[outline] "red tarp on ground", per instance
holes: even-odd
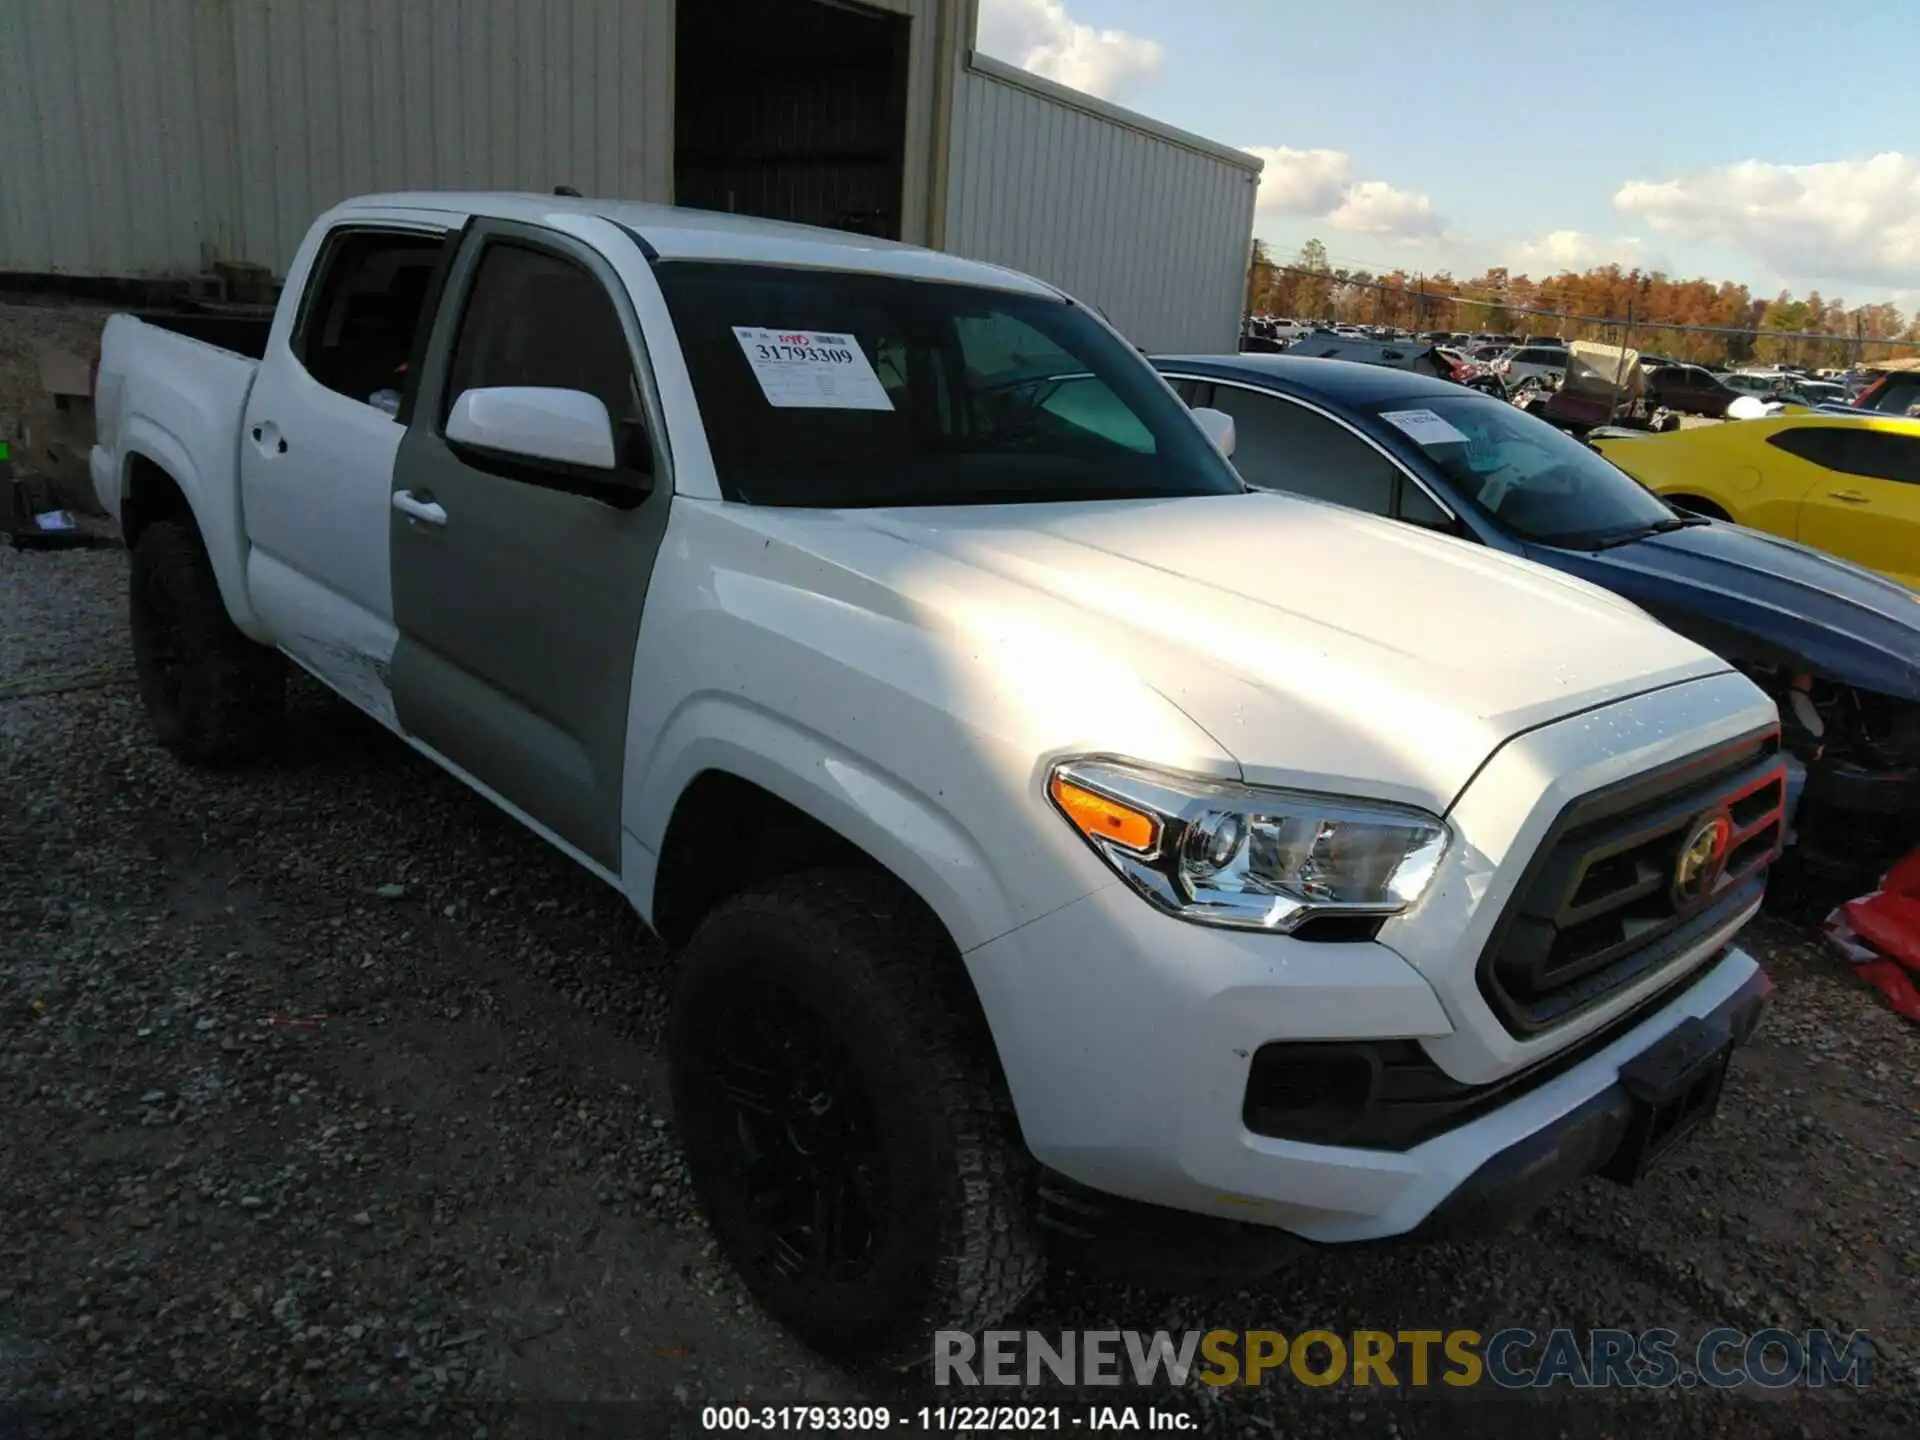
[[[1844,904],[1830,914],[1823,928],[1831,943],[1854,965],[1861,977],[1880,991],[1894,1009],[1909,1020],[1920,1024],[1920,853],[1920,849],[1904,857],[1889,871],[1878,890]]]

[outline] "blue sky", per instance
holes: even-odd
[[[1762,294],[1816,288],[1854,303],[1887,300],[1920,307],[1920,11],[1918,0],[1860,0],[1836,10],[1797,0],[1607,0],[1533,0],[1501,5],[1460,0],[1184,0],[981,0],[980,49],[1186,129],[1263,154],[1268,164],[1255,231],[1284,252],[1317,235],[1336,263],[1476,272],[1495,263],[1536,274],[1610,261],[1746,283]]]

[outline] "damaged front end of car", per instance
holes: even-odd
[[[1781,714],[1783,740],[1789,755],[1790,861],[1811,878],[1851,884],[1874,884],[1891,864],[1920,845],[1920,696],[1879,693],[1801,667],[1750,665],[1740,667],[1774,698]]]

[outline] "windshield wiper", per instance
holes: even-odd
[[[1591,548],[1601,550],[1629,543],[1655,535],[1710,524],[1707,518],[1696,516],[1674,516],[1605,537],[1595,542]]]

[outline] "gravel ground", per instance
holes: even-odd
[[[666,1107],[659,1037],[670,968],[617,897],[328,695],[299,686],[284,754],[249,773],[212,777],[183,770],[152,745],[125,672],[123,554],[108,550],[0,556],[0,1433],[168,1431],[199,1412],[209,1433],[273,1431],[695,1434],[707,1403],[928,1403],[914,1382],[844,1375],[814,1359],[753,1312],[693,1214]],[[1750,934],[1781,986],[1773,1021],[1736,1064],[1719,1120],[1639,1190],[1584,1185],[1519,1237],[1416,1251],[1337,1252],[1250,1292],[1174,1298],[1073,1277],[1057,1277],[1017,1323],[1035,1329],[1669,1327],[1692,1339],[1714,1327],[1867,1330],[1880,1353],[1870,1391],[1645,1397],[1453,1402],[1284,1386],[1154,1395],[1218,1435],[1884,1435],[1920,1433],[1920,1159],[1914,1034],[1799,931],[1769,919]],[[1093,1390],[1063,1403],[1129,1399]]]

